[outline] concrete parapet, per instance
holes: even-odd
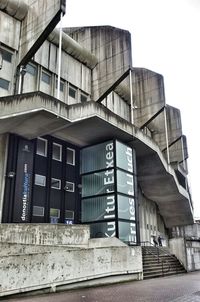
[[[0,251],[0,296],[10,295],[20,293],[41,290],[44,292],[56,291],[61,289],[74,288],[86,285],[111,283],[128,280],[138,280],[142,279],[142,261],[141,246],[130,247],[122,243],[116,238],[98,239],[99,243],[97,245],[97,240],[90,240],[88,247],[72,246],[66,246],[69,237],[70,242],[77,242],[77,238],[84,237],[83,241],[87,243],[88,227],[75,225],[71,227],[72,228],[58,225],[12,225],[1,225],[0,234],[1,234]]]
[[[57,245],[64,246],[68,245],[71,246],[81,246],[87,247],[90,234],[89,231],[89,226],[83,225],[63,225],[55,224],[57,225],[49,224],[0,224],[0,243],[11,243],[29,245],[46,245],[59,246]]]

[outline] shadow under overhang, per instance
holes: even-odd
[[[174,170],[166,161],[162,153],[156,144],[140,130],[115,114],[102,105],[95,102],[88,102],[83,104],[67,105],[50,96],[40,92],[18,95],[10,97],[0,98],[0,133],[13,133],[30,139],[49,134],[61,139],[66,140],[81,147],[93,144],[115,138],[123,142],[128,144],[136,150],[138,182],[144,195],[149,199],[157,203],[160,212],[168,228],[178,225],[185,225],[193,223],[193,217],[191,204],[189,194],[179,183]]]

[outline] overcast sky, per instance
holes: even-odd
[[[144,67],[160,73],[164,76],[166,101],[168,104],[181,109],[183,133],[187,136],[189,156],[188,164],[189,166],[189,179],[195,211],[195,216],[200,218],[200,204],[198,188],[199,185],[198,180],[200,167],[198,150],[200,131],[200,36],[200,0],[98,0],[67,0],[67,9],[63,24],[70,27],[75,26],[109,25],[127,30],[131,32],[132,40],[133,62],[133,67]]]

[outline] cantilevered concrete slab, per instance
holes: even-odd
[[[67,105],[52,97],[40,92],[32,93],[13,96],[0,99],[0,133],[10,132],[32,139],[46,134],[50,134],[56,137],[70,141],[80,146],[84,146],[115,137],[120,140],[127,143],[136,150],[137,158],[138,180],[144,194],[157,203],[160,213],[163,217],[167,228],[176,225],[183,225],[193,223],[192,209],[189,194],[180,184],[172,166],[168,165],[162,153],[157,145],[139,129],[135,127],[130,123],[113,113],[102,105],[95,102],[86,102],[85,104]]]

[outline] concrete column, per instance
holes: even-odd
[[[3,204],[4,195],[5,183],[5,179],[7,162],[8,146],[8,141],[9,135],[7,134],[2,134],[4,135],[0,135],[0,223],[2,222]]]

